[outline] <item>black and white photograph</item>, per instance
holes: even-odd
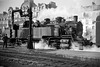
[[[0,67],[100,67],[100,0],[0,0]]]

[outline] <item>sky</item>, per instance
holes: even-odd
[[[79,8],[77,7],[82,6],[91,5],[93,1],[98,5],[100,5],[100,4],[99,0],[34,0],[34,1],[36,4],[41,3],[48,3],[52,1],[56,2],[56,3],[58,7],[71,8]],[[6,11],[7,12],[9,7],[14,7],[12,8],[18,7],[22,6],[20,5],[25,1],[23,0],[0,0],[0,13],[3,13],[1,12]]]

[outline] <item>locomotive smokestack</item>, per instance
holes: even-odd
[[[73,17],[75,22],[78,22],[78,16],[75,16]]]

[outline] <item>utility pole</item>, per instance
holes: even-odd
[[[31,0],[30,1],[29,5],[30,3],[29,10],[29,35],[27,48],[32,49],[33,49],[33,44],[32,39],[33,35],[32,34],[32,4]]]
[[[10,20],[12,20],[12,14],[13,8],[11,7],[10,6],[8,10],[9,16],[9,20],[8,21],[10,29],[10,38],[12,38],[12,22],[14,22]]]
[[[21,17],[29,17],[29,34],[27,47],[29,49],[33,49],[33,43],[32,38],[33,38],[32,25],[32,6],[36,7],[34,6],[36,6],[33,2],[33,0],[28,0],[29,2],[29,6],[27,12],[28,10],[28,14],[24,14],[22,10],[23,7],[21,5],[21,9],[17,10],[13,10],[12,15],[12,26],[14,23],[14,14],[15,12],[19,12]],[[24,7],[26,7],[25,5]],[[24,9],[24,11],[25,11],[25,10]]]

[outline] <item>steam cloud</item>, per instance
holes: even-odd
[[[78,10],[75,9],[77,8],[73,9],[75,8],[70,8],[60,7],[62,8],[58,7],[55,9],[54,8],[48,9],[43,9],[42,12],[41,10],[37,19],[41,21],[42,21],[46,18],[50,18],[52,20],[56,19],[55,18],[60,16],[65,18],[65,20],[68,16],[69,17],[76,15],[80,15]]]

